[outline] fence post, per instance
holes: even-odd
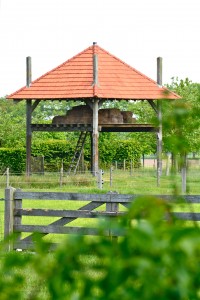
[[[167,154],[166,167],[166,176],[169,176],[170,166],[170,155],[171,155],[169,151]]]
[[[9,187],[5,189],[5,201],[4,220],[4,237],[5,239],[10,236],[13,232],[14,216],[13,212],[14,204],[13,206],[14,198],[13,196],[15,188]],[[9,240],[6,248],[7,248],[8,251],[11,251],[13,248],[13,242],[10,240]]]
[[[123,163],[123,168],[125,172],[126,169],[126,160],[124,158]]]
[[[22,209],[22,199],[15,199],[13,202],[13,208],[16,209]],[[14,221],[14,225],[21,225],[22,223],[22,218],[21,214],[19,215],[17,215],[13,216]],[[16,242],[20,242],[21,237],[21,233],[17,236],[16,241]],[[22,189],[17,189],[17,191],[19,191]]]
[[[9,168],[7,168],[6,171],[6,188],[8,188],[10,184],[9,183]]]
[[[186,193],[187,175],[187,169],[186,171],[187,165],[187,157],[185,153],[182,157],[181,167],[182,187],[182,193]]]
[[[60,187],[62,187],[63,179],[63,159],[62,161],[60,171]]]
[[[97,173],[97,180],[98,188],[101,189],[103,188],[103,184],[104,182],[102,176],[104,173],[105,172],[101,169],[99,169]]]
[[[131,159],[130,166],[130,176],[132,176],[133,172],[133,161]]]
[[[114,202],[114,196],[119,193],[115,192],[108,192],[108,193],[110,196],[110,202],[107,202],[106,205],[106,212],[118,212],[119,210],[119,203]],[[114,236],[112,232],[112,229],[109,228],[108,233],[111,240],[117,240],[117,236]]]
[[[112,173],[113,169],[112,168],[112,164],[110,167],[110,187],[112,187]]]

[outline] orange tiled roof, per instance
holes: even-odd
[[[139,100],[160,99],[162,98],[175,99],[179,98],[179,96],[163,87],[159,87],[156,82],[146,76],[95,44],[94,44],[49,72],[32,82],[30,87],[24,87],[8,96],[7,99],[80,99],[97,97],[101,99],[121,99],[130,100],[128,99]],[[97,84],[93,84],[93,55],[96,54],[98,58],[98,80]]]

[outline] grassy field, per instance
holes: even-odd
[[[164,172],[160,180],[160,186],[157,187],[156,169],[140,169],[134,169],[130,175],[130,171],[117,170],[113,170],[112,175],[112,179],[110,179],[110,171],[108,170],[104,171],[103,180],[104,182],[102,192],[98,188],[96,177],[92,176],[90,172],[74,175],[70,175],[64,174],[61,178],[59,173],[45,173],[45,175],[34,174],[29,177],[23,176],[17,176],[14,174],[9,175],[9,185],[18,188],[32,190],[32,189],[36,190],[50,190],[93,193],[97,193],[111,191],[116,191],[119,193],[144,194],[164,194],[181,193],[181,176],[180,172],[175,175],[166,176]],[[187,178],[187,193],[194,194],[200,193],[200,187],[198,183],[200,178],[200,169],[192,169],[188,171]],[[0,178],[0,194],[1,196],[6,184],[6,177],[2,175]]]
[[[103,176],[104,183],[102,191],[98,188],[96,178],[89,173],[79,174],[72,176],[64,175],[62,179],[62,186],[61,184],[59,174],[47,174],[43,176],[33,175],[28,178],[24,176],[10,176],[10,186],[17,188],[21,188],[24,190],[45,191],[43,190],[53,191],[91,193],[105,193],[109,191],[115,191],[119,193],[130,194],[146,194],[150,195],[157,194],[181,194],[181,177],[180,173],[175,175],[167,176],[164,173],[161,178],[159,188],[157,185],[156,171],[152,169],[136,169],[130,175],[130,171],[116,170],[112,171],[112,180],[110,180],[110,172],[106,171]],[[65,209],[77,209],[87,203],[84,202],[63,201],[24,201],[24,207],[28,208]],[[187,194],[200,194],[200,189],[199,181],[200,175],[200,171],[195,169],[188,172],[187,185]],[[0,209],[0,241],[3,237],[4,211],[4,199],[5,177],[1,177],[0,184]],[[23,224],[37,224],[46,225],[56,220],[56,218],[48,217],[43,218],[35,217],[23,217]],[[96,220],[84,219],[78,219],[69,224],[72,225],[79,226],[78,225],[91,227],[96,224]],[[194,205],[195,210],[199,211],[199,205]]]

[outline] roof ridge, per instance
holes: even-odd
[[[157,82],[151,78],[139,71],[130,65],[108,51],[97,45],[97,47],[107,54],[108,55],[112,56],[115,59],[126,66],[132,70],[133,70],[138,74],[146,78],[147,79],[151,82],[158,85],[159,86]],[[169,90],[169,89],[162,85],[161,88],[162,89],[163,89],[167,92],[169,92],[175,95],[176,96],[178,95],[174,92]]]
[[[40,76],[31,82],[30,88],[32,84],[37,83],[37,81],[38,81],[50,73],[55,71],[56,70],[60,68],[67,63],[73,60],[77,57],[81,55],[93,47],[91,46],[88,47],[77,54],[73,56],[67,60],[56,67],[50,70],[44,74]],[[24,86],[23,87],[9,95],[9,98],[11,98],[11,96],[29,87]]]

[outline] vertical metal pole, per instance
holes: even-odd
[[[32,138],[31,125],[32,105],[32,100],[26,100],[26,175],[29,176],[30,176],[31,172],[31,142]]]
[[[157,103],[157,115],[159,123],[159,126],[157,134],[157,186],[160,186],[160,178],[162,174],[162,111],[161,100],[158,100]],[[159,57],[157,59],[157,83],[161,88],[162,84],[162,59],[163,58]]]

